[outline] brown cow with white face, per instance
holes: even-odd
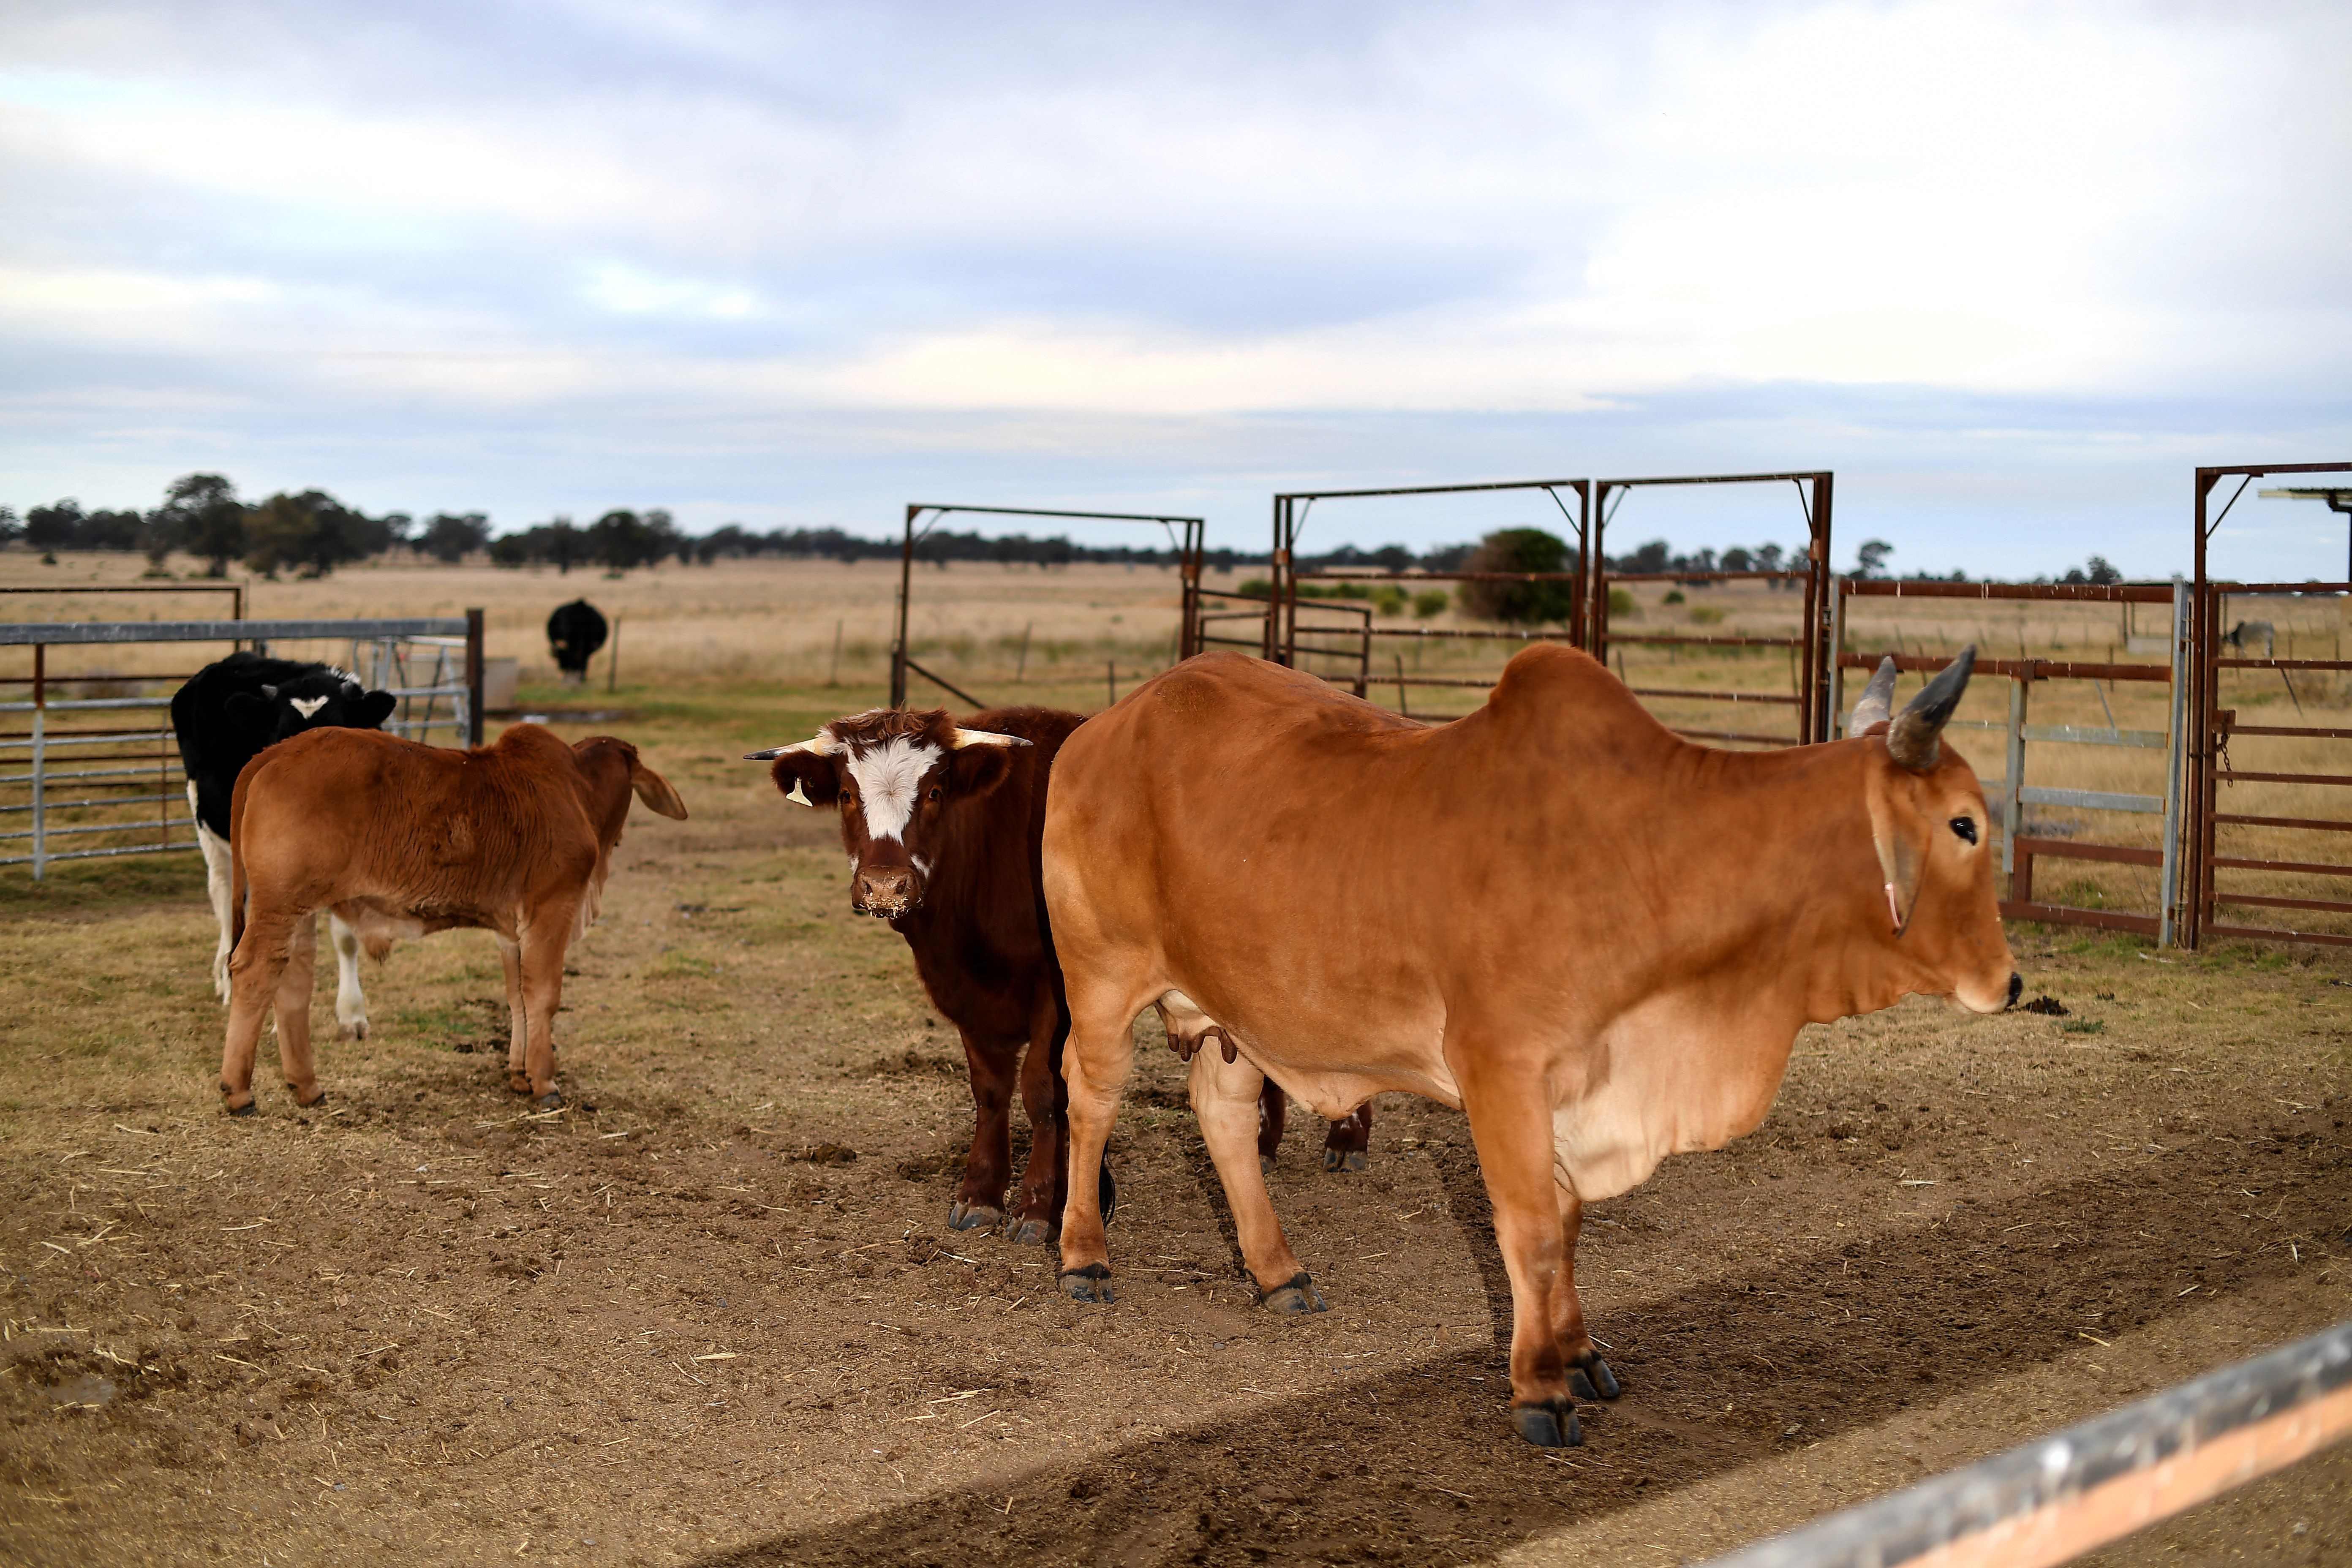
[[[1059,1066],[1068,1022],[1038,885],[1037,859],[1050,764],[1082,715],[1019,706],[978,713],[960,726],[943,710],[875,710],[826,723],[812,740],[749,755],[772,763],[772,780],[789,801],[818,808],[838,805],[855,910],[885,920],[906,939],[929,997],[961,1035],[976,1110],[975,1136],[947,1222],[955,1229],[1003,1226],[1014,1241],[1048,1242],[1058,1228],[1066,1184],[1066,1099]],[[1033,1129],[1029,1163],[1008,1216],[1005,1190],[1011,1174],[1010,1106],[1016,1081]],[[1097,1152],[1099,1201],[1115,1202],[1115,1185]]]
[[[1938,737],[1969,676],[1971,648],[1895,716],[1891,664],[1870,684],[1845,742],[1740,754],[1688,744],[1661,726],[1606,669],[1580,652],[1543,646],[1516,656],[1483,709],[1445,727],[1423,728],[1275,664],[1222,652],[1198,657],[1146,683],[1069,739],[1057,762],[1042,847],[1045,890],[1073,1020],[1066,1058],[1073,1161],[1098,1158],[1131,1060],[1130,1020],[1155,1004],[1194,1032],[1221,1028],[1240,1059],[1205,1049],[1192,1057],[1192,1097],[1251,1272],[1273,1309],[1313,1312],[1323,1305],[1273,1214],[1250,1136],[1263,1077],[1331,1118],[1388,1090],[1413,1091],[1467,1110],[1515,1301],[1510,1376],[1517,1428],[1538,1445],[1578,1441],[1571,1394],[1611,1396],[1618,1384],[1588,1334],[1572,1273],[1582,1205],[1634,1187],[1670,1152],[1722,1147],[1768,1113],[1799,1030],[1926,993],[1986,1014],[2011,1005],[2021,988],[1996,907],[1984,797],[1970,767]],[[1110,1300],[1105,1236],[1087,1193],[1072,1190],[1061,1231],[1062,1283],[1080,1300]]]

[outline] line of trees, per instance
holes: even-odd
[[[404,511],[371,516],[316,489],[244,502],[224,475],[194,472],[174,480],[150,510],[86,510],[71,498],[17,513],[0,506],[0,546],[20,542],[35,550],[143,551],[157,572],[175,551],[198,556],[210,576],[222,576],[235,561],[261,574],[325,575],[342,564],[404,549],[450,564],[484,552],[499,566],[596,566],[623,572],[671,560],[688,564],[766,557],[856,562],[898,559],[900,541],[854,534],[836,527],[752,531],[732,521],[701,536],[687,534],[666,509],[615,509],[582,526],[565,515],[494,538],[487,514],[438,512],[420,521]],[[1541,528],[1518,528],[1420,552],[1394,543],[1369,550],[1347,543],[1298,561],[1302,568],[1391,571],[1570,571],[1581,561],[1575,548]],[[917,541],[916,558],[942,570],[955,563],[1058,567],[1078,563],[1173,566],[1174,546],[1078,544],[1065,536],[993,535],[939,529]],[[1662,539],[1603,558],[1612,574],[1801,570],[1805,552],[1770,543],[1676,552]],[[1551,585],[1473,585],[1520,618],[1553,607]],[[1894,546],[1874,538],[1857,546],[1854,575],[1886,578]],[[2055,580],[2069,584],[2114,584],[2123,574],[2095,554]],[[1206,563],[1217,573],[1267,563],[1265,552],[1209,551]],[[1968,581],[1965,572],[1905,574],[1909,581]]]

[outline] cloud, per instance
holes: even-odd
[[[407,508],[562,491],[583,462],[653,488],[703,483],[690,431],[750,452],[829,430],[793,459],[811,505],[888,515],[908,463],[1029,494],[1099,483],[1234,497],[1330,461],[1462,478],[1481,464],[1623,470],[1828,464],[1874,477],[1892,513],[1927,525],[1994,495],[1988,474],[2081,472],[2162,495],[2191,461],[2352,440],[2340,370],[2352,348],[2352,210],[2332,199],[2352,165],[2352,111],[2334,78],[2352,26],[2340,7],[1882,5],[1238,8],[625,6],[574,3],[400,7],[108,5],[24,9],[0,20],[1,395],[37,414],[0,447],[31,484],[128,496],[184,470],[190,431],[107,413],[165,405],[204,421],[208,464],[365,466],[389,438],[453,492]],[[1116,430],[1160,463],[1093,463],[1084,443]]]

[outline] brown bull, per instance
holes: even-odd
[[[1073,1163],[1099,1158],[1131,1060],[1130,1019],[1155,1003],[1193,1034],[1217,1027],[1239,1048],[1192,1057],[1192,1099],[1235,1220],[1244,1261],[1271,1307],[1310,1312],[1323,1304],[1276,1222],[1253,1148],[1261,1078],[1332,1118],[1383,1090],[1411,1090],[1467,1110],[1513,1291],[1512,1394],[1517,1430],[1548,1447],[1579,1440],[1570,1394],[1612,1395],[1618,1385],[1589,1337],[1572,1277],[1582,1205],[1634,1187],[1670,1152],[1721,1147],[1764,1119],[1801,1026],[1886,1007],[1909,994],[1948,994],[1973,1012],[2000,1011],[2020,987],[1997,913],[1984,798],[1971,769],[1938,737],[1969,678],[1971,648],[1889,723],[1890,664],[1873,680],[1855,716],[1856,739],[1779,752],[1738,754],[1688,744],[1664,728],[1585,654],[1543,646],[1517,656],[1482,710],[1443,728],[1423,728],[1282,667],[1223,652],[1194,658],[1141,687],[1071,737],[1056,764],[1043,843],[1045,889],[1073,1022],[1065,1058]],[[1105,1236],[1088,1188],[1071,1188],[1061,1237],[1063,1287],[1080,1300],[1109,1300]]]
[[[465,752],[432,747],[370,730],[310,730],[264,751],[238,776],[231,803],[231,1000],[220,1087],[231,1114],[253,1113],[252,1070],[262,1021],[275,1005],[282,1073],[299,1105],[320,1101],[309,1032],[316,910],[331,909],[379,953],[388,940],[466,926],[491,930],[499,940],[510,1010],[509,1087],[557,1106],[552,1032],[568,943],[595,919],[612,851],[620,839],[633,794],[658,814],[683,820],[688,811],[674,789],[624,741],[597,736],[569,746],[540,725],[517,724],[488,747]]]

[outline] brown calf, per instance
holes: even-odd
[[[320,1101],[309,1032],[316,910],[331,908],[377,953],[389,940],[464,926],[489,930],[499,938],[511,1016],[509,1088],[558,1106],[552,1029],[568,943],[593,921],[633,795],[667,817],[688,816],[677,792],[621,740],[597,736],[569,746],[540,725],[517,724],[491,746],[460,753],[370,731],[315,729],[269,748],[242,770],[231,804],[231,1001],[220,1086],[231,1114],[253,1113],[252,1070],[263,1017],[275,1005],[282,1075],[300,1106]]]

